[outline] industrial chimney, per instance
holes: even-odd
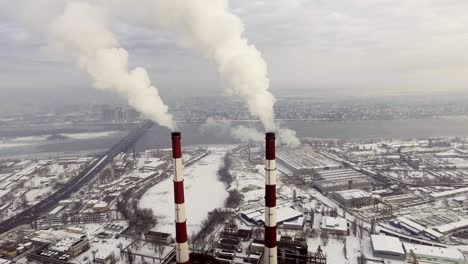
[[[265,213],[265,245],[263,259],[265,264],[277,264],[277,236],[276,213],[276,173],[275,150],[275,133],[268,132],[270,133],[266,133],[266,150],[265,155],[266,159],[265,170],[265,206],[266,204]]]
[[[175,212],[176,240],[176,264],[190,264],[189,256],[188,239],[187,235],[186,222],[185,208],[184,199],[184,184],[183,165],[182,161],[181,138],[181,132],[173,132],[172,135],[173,166],[174,172],[174,190]]]

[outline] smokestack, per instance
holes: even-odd
[[[184,186],[183,165],[182,161],[181,138],[181,132],[173,132],[172,135],[173,166],[174,172],[174,190],[175,212],[176,238],[176,264],[190,264],[189,255],[188,240],[186,226],[186,220],[184,198]]]
[[[266,204],[265,213],[265,245],[263,259],[265,264],[277,264],[277,236],[276,213],[276,173],[275,150],[275,133],[268,132],[270,133],[266,133],[266,150],[265,155],[266,159],[265,170],[265,206]]]

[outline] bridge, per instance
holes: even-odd
[[[139,138],[150,128],[152,127],[154,123],[150,121],[145,121],[144,123],[136,128],[107,151],[99,155],[99,157],[95,159],[75,177],[70,180],[61,188],[43,200],[18,214],[0,223],[0,234],[6,232],[19,226],[31,223],[44,213],[52,209],[57,205],[59,201],[65,199],[78,190],[85,184],[89,182],[99,172],[112,161],[115,156],[122,152],[125,152],[134,145]]]

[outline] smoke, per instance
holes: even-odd
[[[269,91],[269,80],[267,76],[267,65],[260,52],[243,37],[244,25],[239,17],[230,12],[227,0],[212,0],[208,1],[186,0],[152,0],[152,7],[155,13],[152,17],[157,26],[162,26],[178,33],[181,44],[194,50],[216,65],[218,72],[229,88],[229,92],[245,99],[248,109],[253,115],[258,116],[267,131],[275,131],[274,114],[274,108],[275,99]]]
[[[254,128],[247,127],[243,126],[237,126],[232,128],[231,133],[234,137],[242,141],[243,142],[260,142],[264,140],[265,135],[261,133]]]
[[[63,13],[54,18],[48,25],[49,41],[48,49],[64,51],[75,59],[78,67],[87,72],[94,79],[94,85],[97,89],[114,91],[128,100],[130,105],[153,121],[172,130],[175,124],[166,106],[159,95],[157,89],[152,85],[146,69],[139,67],[129,70],[128,52],[120,46],[114,35],[108,28],[108,20],[105,12],[101,9],[84,2],[68,2],[65,7]],[[37,20],[44,20],[43,16],[38,16]]]
[[[278,131],[278,138],[281,143],[289,147],[294,148],[299,147],[301,143],[296,134],[296,131],[290,129],[284,128],[280,128]]]
[[[208,134],[209,132],[213,132],[218,134],[229,135],[242,142],[252,142],[263,143],[265,139],[265,135],[256,129],[256,128],[239,125],[233,126],[231,121],[223,120],[216,120],[209,117],[206,122],[201,126],[202,133]],[[296,132],[292,130],[284,128],[278,128],[277,139],[279,144],[292,148],[296,148],[300,146],[301,142],[297,137]]]
[[[216,120],[212,118],[208,118],[204,124],[200,128],[201,132],[207,134],[213,132],[219,134],[228,135],[242,142],[260,142],[264,139],[264,135],[258,131],[254,128],[244,126],[240,125],[236,126],[232,126],[231,122],[227,120]]]

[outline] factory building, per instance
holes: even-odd
[[[49,250],[69,255],[72,257],[74,257],[89,249],[90,245],[89,246],[89,241],[86,236],[82,236],[81,238],[71,237],[69,237],[65,238],[58,242],[56,244],[49,248]]]
[[[459,250],[451,248],[446,248],[430,246],[405,243],[402,243],[406,253],[406,258],[408,261],[412,259],[411,255],[411,251],[413,252],[417,259],[420,263],[448,264],[466,264],[467,260],[464,256]]]
[[[463,219],[456,222],[445,224],[435,227],[435,229],[439,232],[443,234],[448,234],[460,232],[468,230],[468,219]]]
[[[288,149],[282,149],[277,155],[277,159],[280,164],[285,167],[289,170],[295,173],[310,173],[315,171],[319,171],[333,169],[337,169],[342,167],[342,165],[322,155],[315,152],[304,151],[296,149],[292,150]]]
[[[146,233],[145,236],[146,241],[153,243],[159,244],[163,244],[167,245],[171,243],[172,243],[173,239],[171,234],[167,233],[152,231],[150,231]]]
[[[318,172],[320,180],[314,181],[314,185],[317,189],[323,193],[345,190],[358,189],[367,190],[371,190],[375,184],[373,180],[369,177],[357,171],[350,169],[339,169],[337,170],[326,170]]]
[[[304,217],[302,212],[296,210],[288,205],[277,206],[276,220],[278,225],[281,225],[287,222],[290,223],[298,221],[302,219],[302,221],[305,222]],[[256,208],[240,212],[241,218],[242,219],[249,224],[254,225],[263,225],[265,217],[265,207]],[[303,223],[299,224],[303,226]]]
[[[348,208],[357,207],[367,206],[372,204],[372,195],[369,193],[365,191],[357,189],[353,189],[349,190],[337,191],[332,193],[332,197],[339,203],[343,206]]]
[[[430,195],[432,198],[437,199],[453,197],[467,193],[468,193],[468,187],[463,188],[457,189],[445,191],[431,194]]]
[[[371,244],[374,256],[381,258],[390,259],[405,260],[405,252],[401,242],[398,238],[390,236],[380,235],[371,235]]]

